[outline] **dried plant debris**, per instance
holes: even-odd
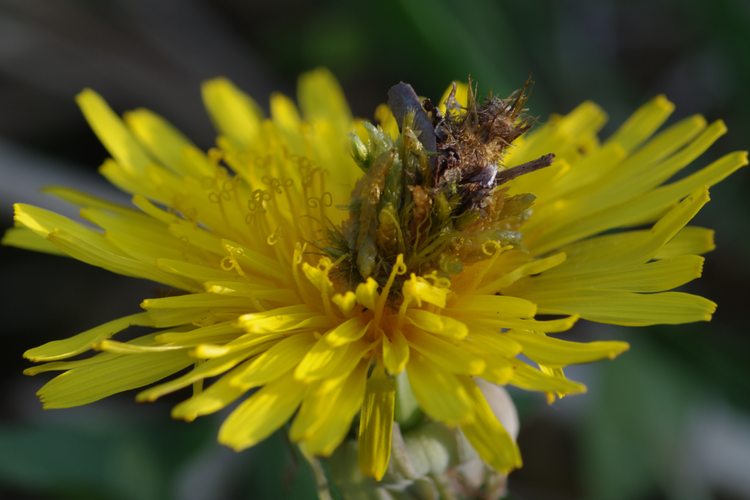
[[[467,106],[463,107],[457,102],[455,84],[448,97],[443,112],[428,99],[421,99],[409,84],[400,82],[388,91],[388,105],[399,126],[400,135],[394,140],[378,127],[366,122],[367,141],[352,133],[353,156],[365,173],[354,188],[348,219],[343,225],[331,231],[326,251],[342,263],[338,268],[348,286],[370,277],[382,285],[390,274],[399,254],[403,255],[409,273],[425,274],[433,271],[445,277],[459,273],[466,264],[487,258],[498,245],[521,245],[518,228],[527,217],[535,196],[531,194],[509,195],[506,183],[517,177],[551,165],[555,155],[548,154],[522,165],[507,168],[503,161],[507,148],[531,127],[532,121],[524,112],[530,84],[528,80],[524,87],[505,99],[490,96],[478,103],[475,90],[470,86]]]

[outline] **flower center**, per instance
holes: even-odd
[[[370,123],[364,123],[367,134],[366,140],[353,133],[351,137],[353,156],[364,173],[353,190],[349,206],[349,217],[342,225],[331,231],[327,252],[342,263],[337,267],[341,278],[350,288],[365,279],[373,277],[382,287],[387,281],[400,254],[408,272],[422,275],[435,272],[440,276],[449,277],[462,271],[464,265],[488,258],[487,243],[518,246],[521,242],[520,226],[529,215],[534,196],[530,193],[509,195],[506,183],[517,176],[551,165],[553,154],[510,169],[503,165],[503,156],[510,144],[530,128],[531,124],[522,111],[527,97],[526,86],[507,99],[490,97],[478,104],[470,88],[467,107],[460,106],[456,98],[455,85],[442,112],[427,99],[421,100],[409,84],[399,83],[388,91],[388,104],[399,125],[400,134],[395,139]],[[392,286],[391,295],[400,290],[401,286]]]

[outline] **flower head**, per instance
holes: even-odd
[[[700,276],[704,253],[713,249],[712,230],[687,225],[708,199],[707,189],[747,163],[745,152],[732,153],[692,173],[671,180],[725,132],[724,124],[693,116],[656,133],[674,106],[661,95],[642,107],[604,143],[596,137],[607,116],[589,101],[529,132],[523,90],[508,99],[478,101],[469,87],[455,84],[438,105],[419,99],[407,84],[394,85],[385,104],[375,112],[380,126],[354,119],[332,75],[319,69],[300,78],[298,108],[286,96],[272,95],[267,119],[252,99],[221,78],[203,86],[204,102],[219,132],[217,147],[205,154],[159,116],[142,108],[119,118],[95,92],[86,89],[76,99],[94,131],[112,155],[100,172],[116,186],[132,195],[133,206],[123,206],[63,187],[49,192],[80,207],[83,224],[34,206],[16,205],[15,226],[4,237],[5,244],[66,255],[110,271],[169,285],[176,293],[143,301],[139,312],[27,351],[26,358],[40,363],[26,372],[62,371],[38,392],[47,409],[83,405],[122,391],[144,387],[136,399],[148,402],[175,391],[192,390],[173,410],[173,417],[191,420],[242,400],[223,423],[218,440],[238,450],[255,445],[291,419],[290,436],[307,454],[331,455],[358,419],[360,465],[366,473],[380,479],[388,466],[398,376],[408,384],[426,417],[461,429],[486,463],[503,472],[521,465],[518,447],[494,415],[477,382],[481,379],[557,396],[585,391],[585,387],[563,375],[565,365],[616,357],[628,344],[614,341],[575,343],[559,337],[579,319],[629,326],[709,320],[716,304],[699,296],[670,291]],[[152,328],[152,332],[129,341],[114,340],[118,333],[134,325]],[[71,359],[92,349],[101,352],[90,357]]]

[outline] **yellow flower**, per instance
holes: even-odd
[[[205,83],[202,98],[219,133],[218,147],[205,154],[156,114],[139,108],[120,119],[95,92],[86,89],[76,99],[94,131],[113,157],[101,166],[101,174],[132,197],[133,207],[123,206],[70,189],[53,187],[49,192],[80,207],[83,224],[35,206],[15,205],[15,227],[4,236],[4,244],[65,255],[119,274],[147,279],[174,288],[173,295],[143,300],[139,312],[27,351],[25,357],[40,364],[26,370],[28,374],[62,370],[38,392],[46,409],[83,405],[122,391],[149,386],[136,396],[141,402],[190,387],[192,395],[173,409],[173,417],[192,420],[244,399],[222,424],[218,440],[238,450],[255,445],[291,419],[290,436],[308,454],[328,456],[338,447],[359,414],[360,465],[365,473],[380,479],[388,466],[398,375],[405,373],[420,409],[431,419],[460,428],[486,462],[503,473],[522,464],[517,446],[493,414],[475,378],[561,396],[586,390],[563,374],[566,365],[614,357],[629,347],[621,341],[571,342],[552,335],[568,330],[579,319],[621,325],[676,324],[710,319],[716,304],[699,296],[670,291],[700,276],[704,254],[713,248],[712,230],[686,225],[708,200],[707,189],[747,163],[746,152],[734,152],[692,173],[673,178],[725,133],[724,123],[691,116],[656,134],[674,106],[661,95],[642,107],[604,143],[596,137],[607,116],[590,101],[518,138],[495,164],[491,180],[474,183],[485,191],[476,200],[457,190],[443,214],[455,227],[482,222],[456,222],[457,214],[489,212],[524,201],[509,213],[508,233],[459,233],[433,258],[407,248],[387,216],[396,213],[377,204],[386,194],[386,170],[378,181],[374,155],[415,154],[416,161],[432,161],[416,140],[413,109],[400,125],[385,105],[376,110],[382,129],[354,119],[332,75],[319,69],[300,78],[297,107],[285,95],[273,94],[267,119],[253,100],[222,78]],[[411,186],[413,220],[436,218],[441,200],[421,196],[432,192]],[[549,153],[556,154],[551,165],[495,185],[494,176]],[[443,99],[443,113],[459,113],[472,97],[464,85]],[[150,327],[153,332],[123,343],[112,337],[131,326]],[[390,258],[382,255],[388,244],[396,248]],[[102,353],[70,360],[92,349]]]

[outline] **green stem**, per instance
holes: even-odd
[[[315,480],[317,493],[319,500],[333,500],[332,494],[331,494],[327,477],[319,459],[313,456],[310,456],[303,452],[302,454],[305,458],[310,466]]]

